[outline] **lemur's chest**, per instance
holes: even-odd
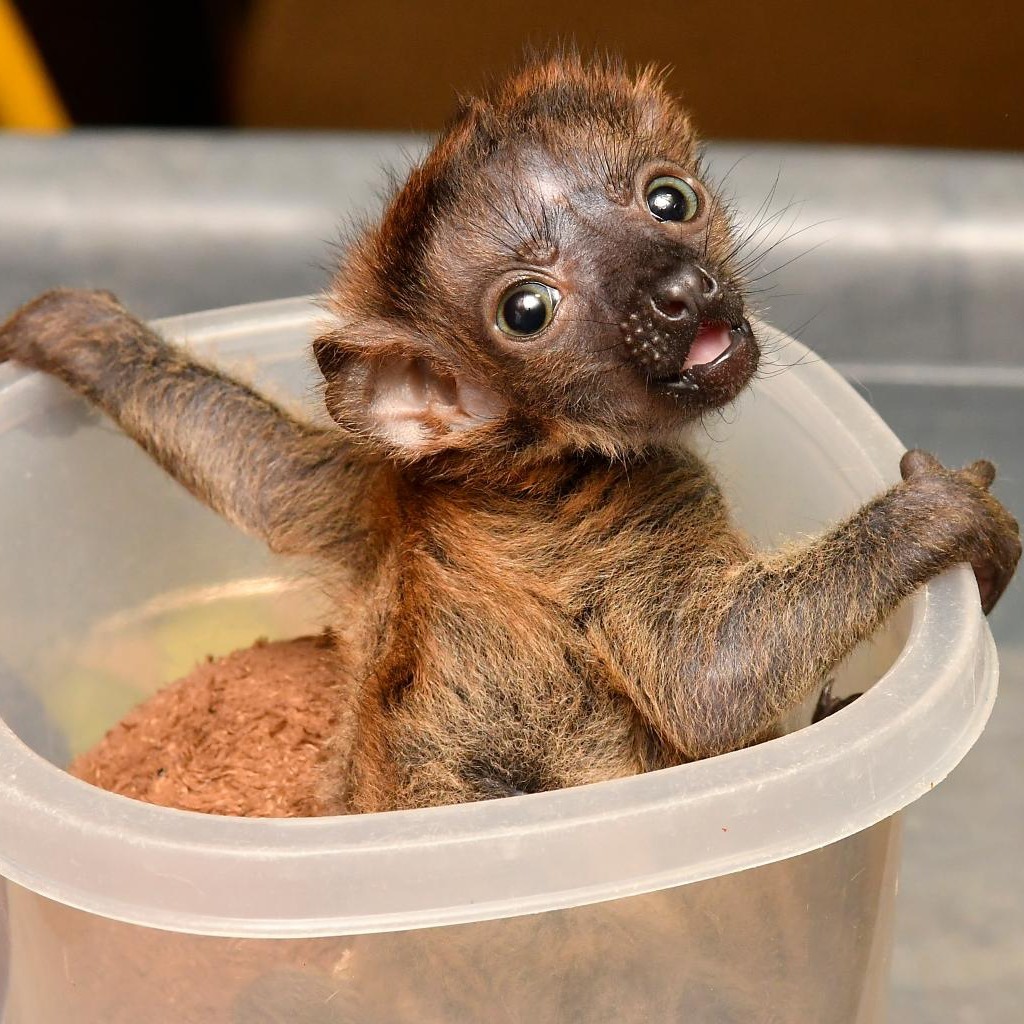
[[[455,802],[559,788],[633,774],[663,765],[668,756],[610,670],[604,618],[629,616],[631,607],[641,608],[646,593],[686,563],[688,538],[678,527],[692,501],[685,488],[633,487],[603,474],[586,488],[545,502],[523,502],[521,507],[433,509],[397,561],[394,616],[373,671],[367,718],[375,742],[393,766],[396,806]]]
[[[547,578],[522,574],[515,582],[480,579],[478,586],[434,586],[418,607],[416,640],[397,657],[389,657],[382,679],[379,723],[381,743],[395,767],[399,806],[465,801],[556,789],[644,772],[660,764],[661,751],[630,700],[614,687],[595,636],[597,610],[588,603],[589,590],[571,584],[572,568]]]
[[[542,628],[536,633],[529,632],[530,617],[508,607],[506,628],[475,631],[469,614],[449,623],[445,635],[429,638],[405,689],[392,706],[386,727],[386,741],[395,765],[400,804],[407,805],[475,800],[551,790],[648,771],[655,759],[652,740],[631,703],[608,686],[593,655],[579,637],[560,644]]]

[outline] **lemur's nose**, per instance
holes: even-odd
[[[651,301],[655,311],[670,321],[689,317],[699,321],[708,302],[716,296],[719,290],[718,282],[703,268],[693,262],[675,270],[656,282],[651,291]]]

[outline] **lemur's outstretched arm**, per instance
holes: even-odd
[[[858,644],[878,629],[899,603],[940,572],[962,561],[973,564],[985,612],[990,611],[1009,583],[1022,551],[1017,522],[987,490],[996,475],[992,464],[982,459],[961,470],[948,470],[924,451],[909,451],[900,462],[904,481],[860,508],[854,515],[807,545],[722,565],[697,587],[692,580],[679,594],[674,616],[663,607],[633,608],[646,622],[663,624],[647,645],[662,659],[656,672],[622,663],[615,674],[655,729],[695,760],[743,746],[760,736],[807,695]],[[638,618],[631,626],[624,615],[617,631],[645,634]],[[667,588],[652,598],[655,605],[672,599]],[[612,637],[615,650],[629,649]]]
[[[378,467],[357,457],[338,429],[320,429],[301,422],[249,387],[200,362],[183,349],[170,344],[126,311],[110,293],[59,289],[44,294],[19,310],[0,328],[0,361],[10,359],[54,375],[104,410],[116,423],[194,495],[240,528],[264,540],[273,551],[311,555],[361,539],[358,524],[366,521],[353,506],[366,500]]]

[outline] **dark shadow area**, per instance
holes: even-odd
[[[77,124],[203,125],[433,131],[450,115],[456,92],[473,92],[520,60],[526,46],[572,40],[584,51],[615,52],[634,64],[653,63],[670,67],[669,86],[682,95],[708,137],[999,149],[1024,149],[1019,72],[1024,6],[1017,4],[866,0],[856,5],[807,4],[798,0],[688,0],[635,11],[611,0],[444,0],[440,2],[338,3],[333,0],[186,0],[173,4],[147,4],[116,0],[73,5],[65,0],[20,0],[20,6]]]

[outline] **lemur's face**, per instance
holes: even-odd
[[[494,100],[468,107],[393,199],[380,226],[364,238],[355,266],[363,277],[341,297],[353,311],[369,294],[399,342],[383,387],[369,383],[369,399],[386,418],[403,407],[394,399],[423,394],[433,409],[453,411],[447,427],[403,418],[403,437],[418,436],[425,449],[444,447],[442,433],[460,435],[482,424],[518,423],[522,435],[620,452],[661,440],[685,421],[733,400],[755,373],[760,355],[733,260],[737,248],[728,214],[704,177],[688,118],[649,75],[634,79],[607,67],[549,64],[512,79]],[[340,341],[336,346],[369,357],[372,347]],[[447,447],[466,447],[467,439],[452,437]],[[332,366],[328,345],[320,365]]]
[[[481,343],[501,353],[503,361],[518,367],[512,377],[532,384],[529,402],[562,414],[575,407],[589,417],[606,410],[639,422],[685,419],[730,401],[747,385],[757,366],[759,350],[747,317],[742,288],[729,269],[730,233],[728,220],[695,167],[657,153],[636,153],[635,166],[611,172],[597,160],[560,160],[557,155],[537,150],[519,153],[513,167],[502,161],[485,174],[480,191],[492,190],[490,202],[478,195],[472,219],[482,234],[501,241],[500,254],[481,262],[472,242],[466,251],[466,278],[475,284],[456,300],[475,305]]]

